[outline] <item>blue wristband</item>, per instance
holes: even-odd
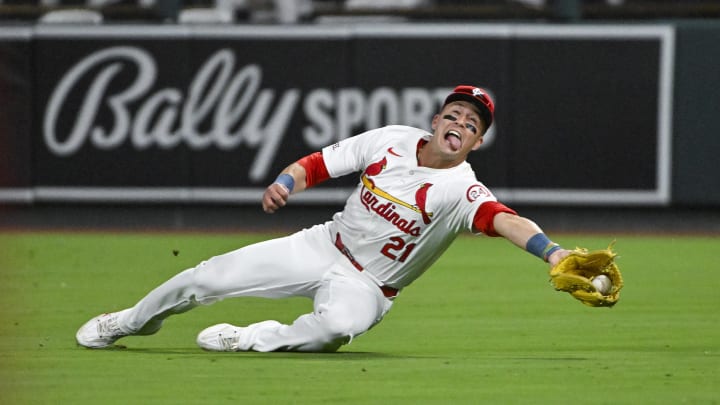
[[[276,179],[273,184],[278,184],[283,186],[284,187],[289,191],[287,192],[292,192],[294,187],[295,182],[293,177],[289,174],[285,173],[286,174],[280,174]]]
[[[536,256],[542,259],[547,262],[549,257],[552,253],[560,248],[559,244],[554,243],[543,233],[537,233],[529,239],[526,245],[526,250]]]

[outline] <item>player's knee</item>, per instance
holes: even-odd
[[[336,352],[341,347],[351,342],[353,335],[349,333],[336,331],[334,332],[326,331],[318,340],[315,345],[315,351],[324,352]]]
[[[345,337],[341,337],[334,339],[336,340],[329,341],[323,344],[318,351],[321,352],[330,353],[338,351],[343,345],[347,344],[351,341],[351,337],[347,336],[343,336]]]
[[[217,299],[210,299],[206,297],[216,297],[219,291],[223,288],[225,281],[225,277],[222,270],[223,268],[215,258],[211,258],[210,260],[202,262],[194,268],[188,270],[190,278],[189,293],[202,304],[207,304],[215,301]]]
[[[340,347],[350,342],[354,336],[363,333],[366,329],[358,324],[351,314],[333,314],[335,315],[324,314],[322,325],[322,351],[331,352],[337,351]]]

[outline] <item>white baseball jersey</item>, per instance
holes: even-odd
[[[339,233],[345,246],[361,266],[383,284],[400,289],[408,285],[430,267],[449,246],[461,231],[472,230],[474,214],[482,203],[497,200],[486,187],[478,181],[469,163],[465,162],[450,169],[436,169],[418,166],[417,153],[419,144],[431,138],[432,134],[416,128],[394,125],[368,131],[325,148],[321,152],[331,178],[354,172],[361,172],[360,183],[349,198],[342,212],[337,213],[329,225],[332,237]]]
[[[302,230],[291,235],[254,244],[214,257],[180,273],[154,289],[134,306],[118,314],[117,322],[129,334],[140,334],[156,331],[167,316],[187,311],[200,304],[208,304],[230,297],[250,296],[272,298],[295,296],[313,297],[315,310],[299,317],[290,325],[270,320],[235,329],[239,334],[237,350],[333,351],[378,323],[393,306],[392,296],[386,295],[388,287],[400,289],[408,285],[432,265],[462,230],[472,230],[475,213],[482,204],[496,199],[476,178],[469,164],[465,162],[451,169],[434,169],[418,166],[416,156],[419,143],[433,136],[423,130],[402,126],[388,126],[359,135],[323,149],[323,159],[329,174],[334,177],[360,171],[361,180],[342,212],[335,214],[333,221]],[[334,246],[324,242],[328,235],[335,243],[337,235],[341,236],[346,255],[361,272],[353,270]],[[78,334],[97,334],[98,320],[94,318],[82,327]]]

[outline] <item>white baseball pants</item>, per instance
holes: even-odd
[[[124,329],[138,333],[156,328],[167,317],[187,311],[201,304],[208,305],[226,298],[248,296],[270,298],[305,296],[314,300],[313,312],[299,317],[290,326],[274,321],[264,321],[249,326],[241,340],[243,350],[263,351],[335,351],[379,322],[392,306],[392,301],[384,296],[377,284],[363,272],[359,272],[334,246],[326,224],[300,231],[289,236],[257,243],[210,259],[182,272],[160,285],[127,311],[123,312],[119,321]]]

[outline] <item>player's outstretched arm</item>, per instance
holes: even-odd
[[[265,191],[262,202],[264,211],[268,213],[272,213],[286,205],[290,195],[303,191],[330,178],[330,175],[325,164],[323,156],[321,152],[315,152],[306,156],[291,164],[283,170],[273,183]]]
[[[275,181],[266,188],[262,200],[263,210],[267,213],[273,213],[286,205],[291,193],[298,193],[306,189],[306,169],[296,161],[284,169],[279,175]]]
[[[560,260],[568,255],[570,251],[560,248],[552,249],[554,244],[548,240],[539,226],[529,219],[520,216],[507,213],[498,213],[493,220],[493,224],[496,232],[510,241],[517,246],[532,253],[548,262],[551,267],[556,265]],[[549,254],[546,255],[545,249],[549,249]]]

